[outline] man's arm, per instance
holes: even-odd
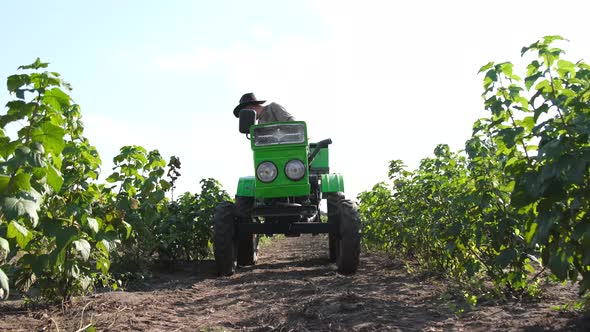
[[[295,121],[295,117],[288,112],[284,107],[278,104],[274,103],[271,104],[271,105],[274,116],[275,117],[277,122],[291,121]]]

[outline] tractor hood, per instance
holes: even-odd
[[[253,151],[255,182],[255,196],[261,198],[269,198],[303,196],[309,195],[310,189],[309,181],[308,146],[306,126],[305,122],[299,121],[292,122],[280,122],[255,125],[250,128],[251,146]]]

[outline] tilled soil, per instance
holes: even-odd
[[[31,311],[23,310],[21,301],[0,303],[0,331],[76,331],[92,325],[96,330],[121,331],[449,331],[504,331],[508,330],[531,331],[590,331],[590,321],[587,317],[571,312],[557,311],[551,308],[575,300],[575,286],[549,285],[541,299],[533,302],[514,301],[503,304],[483,304],[470,311],[456,315],[462,304],[443,299],[448,285],[438,279],[418,277],[407,273],[404,265],[381,253],[362,253],[360,270],[353,276],[343,276],[336,273],[336,267],[327,260],[327,238],[323,236],[302,236],[298,238],[284,238],[270,242],[262,250],[257,266],[240,268],[232,277],[216,278],[214,262],[204,262],[187,270],[174,273],[159,273],[139,290],[103,293],[77,299],[64,310],[54,307]]]

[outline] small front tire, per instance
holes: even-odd
[[[327,193],[327,203],[328,223],[338,225],[339,223],[338,205],[339,201],[345,198],[343,192]],[[329,258],[331,262],[335,262],[337,259],[339,251],[339,234],[335,233],[329,233],[328,237],[329,243]]]
[[[338,217],[340,238],[338,242],[338,255],[336,262],[338,268],[338,272],[344,274],[352,274],[356,272],[358,268],[360,255],[360,215],[356,204],[349,200],[343,199],[338,202]]]

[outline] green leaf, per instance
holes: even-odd
[[[8,159],[9,156],[14,153],[17,147],[21,144],[18,140],[16,141],[9,142],[9,139],[6,137],[4,137],[0,139],[0,156],[4,158],[4,159]]]
[[[552,43],[553,41],[560,40],[566,40],[565,38],[559,35],[550,35],[548,36],[544,36],[543,39],[543,43],[548,45]]]
[[[535,87],[536,90],[540,91],[549,92],[544,90],[550,90],[551,88],[551,83],[546,79],[538,83]]]
[[[88,241],[84,239],[78,239],[80,240],[73,241],[73,243],[77,251],[81,254],[85,261],[89,259],[91,247]]]
[[[32,134],[32,139],[39,142],[43,144],[43,145],[47,151],[52,153],[55,155],[59,155],[62,151],[65,145],[64,137],[65,133],[64,129],[60,127],[49,122],[45,122],[39,127],[34,128]]]
[[[94,218],[87,218],[87,223],[89,227],[95,235],[99,230],[99,225],[98,221]]]
[[[7,197],[2,200],[2,209],[4,213],[8,219],[16,219],[21,216],[27,216],[31,221],[34,227],[36,227],[38,220],[37,209],[38,211],[38,205],[35,201],[22,198]]]
[[[114,183],[115,182],[120,181],[120,176],[118,172],[114,172],[108,177],[107,177],[106,181],[110,183]]]
[[[47,183],[53,188],[56,193],[59,192],[64,182],[64,179],[59,171],[52,165],[48,165],[47,170]]]
[[[483,72],[486,71],[494,66],[494,62],[490,62],[480,68],[478,72],[478,74]]]
[[[108,241],[104,239],[96,243],[97,250],[98,249],[102,251],[102,252],[108,256],[111,248],[109,241]]]
[[[534,237],[536,233],[538,225],[539,224],[535,222],[531,224],[531,225],[526,232],[525,236],[525,240],[527,244],[531,245]]]
[[[0,286],[4,292],[5,293],[4,298],[8,298],[9,294],[9,287],[8,278],[2,269],[0,269]],[[1,300],[3,298],[1,297],[0,297]]]
[[[171,184],[167,181],[163,180],[159,180],[161,181],[159,182],[162,189],[162,190],[166,191],[170,189],[171,188]]]
[[[27,191],[31,190],[31,186],[30,182],[31,178],[31,175],[26,173],[17,173],[11,182],[11,189],[10,187],[11,192]]]
[[[9,242],[5,239],[1,237],[0,238],[0,261],[4,260],[7,256],[10,251],[10,249]]]
[[[126,230],[126,239],[128,239],[130,235],[132,230],[132,226],[128,223],[124,221],[122,221],[122,223]]]
[[[62,155],[53,155],[52,157],[54,166],[58,169],[61,169],[63,161]]]
[[[56,101],[62,108],[69,107],[71,99],[70,96],[58,88],[53,88],[45,93],[45,99],[52,99]]]
[[[14,100],[7,103],[5,106],[9,108],[6,114],[6,120],[4,121],[9,121],[13,122],[25,119],[25,117],[30,117],[31,114],[34,108],[34,103],[26,103],[22,100]],[[19,91],[21,90],[16,90]]]
[[[9,183],[11,177],[6,175],[0,174],[0,194],[2,194],[6,189]]]
[[[23,74],[19,74],[17,75],[13,75],[8,77],[7,80],[7,88],[9,92],[14,92],[22,86],[24,85],[28,85],[30,83],[30,79],[29,75]]]
[[[517,142],[517,138],[524,132],[524,128],[520,127],[516,127],[518,128],[509,128],[503,129],[498,132],[498,136],[500,137],[507,148],[513,148]]]
[[[571,62],[564,60],[558,60],[557,64],[558,72],[561,76],[561,77],[565,77],[565,74],[568,73],[574,78],[576,73],[575,69],[575,65]]]
[[[41,62],[40,58],[36,58],[35,62],[29,65],[23,65],[18,67],[19,71],[21,69],[34,69],[36,70],[42,68],[47,68],[49,64],[50,63],[47,63]]]
[[[539,67],[540,69],[541,65],[538,60],[533,60],[527,67],[527,71],[526,75],[529,76],[539,72]]]
[[[502,73],[506,75],[507,77],[511,78],[513,74],[513,64],[509,62],[505,62],[507,63],[503,63],[499,66]]]
[[[24,249],[29,242],[32,238],[32,233],[27,230],[26,227],[15,221],[9,223],[7,230],[7,237],[16,239],[17,243],[21,249]]]
[[[485,76],[484,79],[484,89],[488,89],[492,83],[498,81],[497,72],[495,69],[491,69],[487,71]]]
[[[109,259],[105,257],[100,257],[102,258],[97,259],[96,264],[96,268],[100,270],[103,274],[107,275],[110,267],[110,263]]]
[[[526,129],[527,132],[529,132],[534,128],[535,124],[535,120],[533,116],[527,116],[522,120],[515,122],[518,124],[522,126]]]
[[[50,253],[49,258],[50,263],[53,267],[53,269],[60,270],[62,270],[63,266],[65,262],[66,255],[66,251],[65,248],[56,248]]]

